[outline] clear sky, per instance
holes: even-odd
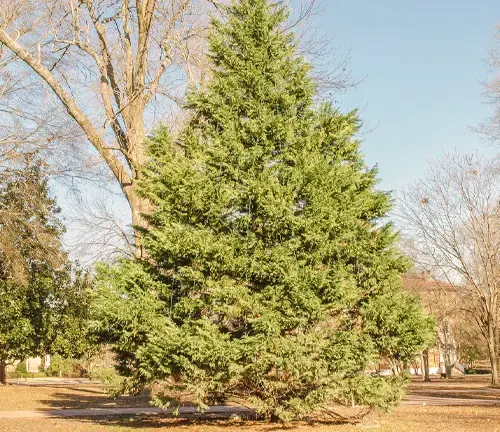
[[[488,70],[487,64],[488,50],[495,46],[494,29],[500,22],[500,1],[483,0],[327,0],[324,12],[318,19],[321,31],[334,38],[341,53],[352,49],[349,69],[354,76],[364,79],[357,89],[351,89],[339,99],[344,109],[362,107],[361,116],[370,132],[365,138],[363,150],[370,165],[379,164],[382,189],[396,189],[423,175],[427,159],[437,156],[448,150],[475,151],[490,153],[496,150],[473,134],[469,129],[490,114],[490,107],[483,104],[481,98],[482,88],[480,82],[487,78]]]

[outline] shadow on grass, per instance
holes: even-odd
[[[149,407],[151,399],[149,393],[144,393],[136,397],[122,396],[115,398],[110,398],[102,388],[76,388],[66,387],[64,392],[56,392],[50,395],[50,399],[46,399],[41,401],[48,409],[89,409],[94,408]]]
[[[411,406],[401,407],[386,418],[383,418],[381,422],[391,426],[391,430],[440,431],[481,432],[497,432],[500,425],[500,408],[495,406],[435,406],[431,407]],[[416,426],[415,429],[407,429],[408,425]]]
[[[243,414],[237,419],[232,420],[229,415],[218,414],[188,415],[184,415],[180,418],[169,415],[155,415],[147,416],[143,415],[133,416],[116,416],[93,418],[89,417],[85,418],[80,417],[74,420],[91,423],[95,425],[119,428],[136,429],[140,430],[145,429],[156,429],[195,428],[203,428],[207,427],[239,431],[249,428],[253,432],[266,431],[264,432],[295,430],[302,426],[311,426],[312,424],[304,422],[295,422],[287,424],[266,421],[262,419],[258,419],[256,415],[247,413]],[[345,423],[326,421],[316,422],[313,425],[332,426],[338,426]]]
[[[211,427],[237,431],[251,427],[252,432],[265,431],[277,431],[293,429],[300,425],[308,425],[304,422],[290,424],[272,423],[268,422],[254,412],[242,407],[241,411],[235,410],[225,413],[185,413],[178,417],[171,414],[123,414],[100,416],[94,416],[60,417],[60,420],[76,421],[89,424],[117,428],[138,429],[168,429],[191,426],[196,427]],[[110,399],[102,389],[74,389],[67,387],[65,392],[58,392],[51,394],[51,398],[42,401],[48,410],[81,409],[99,408],[103,409],[124,408],[145,408],[152,407],[150,403],[150,393],[145,393],[135,397],[121,396],[115,399]],[[331,425],[338,425],[342,422],[322,421],[314,424]]]
[[[47,384],[28,385],[13,383],[8,383],[6,387],[13,389],[17,387],[21,388],[25,391],[31,388],[34,392],[46,390],[63,390],[73,392],[87,393],[96,394],[104,394],[103,389],[97,386],[93,386],[87,385],[84,388],[79,385],[72,386],[65,384]]]

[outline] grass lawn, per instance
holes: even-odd
[[[234,432],[238,431],[255,432],[299,431],[308,432],[350,432],[364,430],[374,430],[385,432],[500,432],[500,407],[464,407],[402,406],[390,414],[384,415],[374,414],[367,418],[363,424],[354,426],[346,425],[322,424],[313,425],[297,424],[287,426],[256,422],[241,422],[225,420],[200,421],[175,419],[158,416],[147,417],[131,416],[115,418],[61,419],[52,418],[34,419],[0,419],[0,432],[44,432],[61,431],[90,432],[121,431],[136,432],[151,432],[163,429],[169,432]],[[148,407],[148,396],[142,396],[138,398],[122,397],[115,400],[109,399],[102,387],[92,385],[70,386],[51,385],[33,387],[16,385],[0,386],[0,411],[106,407]],[[415,379],[410,386],[410,391],[415,394],[432,396],[465,398],[469,397],[498,398],[500,403],[500,389],[489,388],[489,377],[466,377],[449,381],[436,379],[431,383],[424,383]]]
[[[229,421],[220,421],[204,422],[169,419],[155,417],[147,418],[94,419],[90,420],[80,419],[0,419],[0,432],[42,432],[63,431],[86,432],[151,432],[163,429],[169,432],[234,432],[244,430],[248,432],[277,432],[281,431],[320,432],[351,432],[363,430],[376,430],[382,432],[500,432],[500,408],[486,407],[400,407],[393,413],[382,416],[375,415],[367,419],[364,424],[355,426],[343,425],[321,424],[316,425],[296,424],[291,426],[263,423],[245,423]]]
[[[491,399],[500,401],[500,388],[494,388],[490,387],[491,375],[471,375],[455,378],[450,380],[435,378],[429,383],[423,382],[421,378],[414,378],[409,386],[409,392],[413,395],[451,398],[472,399]]]
[[[62,386],[52,385],[31,387],[18,385],[10,385],[6,386],[0,386],[0,411],[29,410],[42,410],[76,408],[74,409],[102,407],[104,408],[121,407],[145,407],[149,406],[149,396],[129,397],[120,397],[114,400],[109,398],[104,390],[101,386],[86,385],[82,386]]]

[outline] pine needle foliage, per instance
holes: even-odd
[[[268,0],[238,0],[225,9],[226,20],[214,20],[210,40],[211,70],[207,82],[189,92],[187,106],[191,115],[181,135],[175,141],[166,130],[160,130],[151,140],[150,158],[141,192],[156,208],[142,237],[147,259],[122,262],[113,268],[99,268],[100,297],[95,305],[100,335],[114,346],[121,373],[128,378],[128,391],[137,392],[146,384],[154,384],[162,405],[174,402],[174,395],[193,395],[201,408],[233,398],[256,407],[258,412],[272,419],[290,420],[321,412],[334,416],[339,405],[387,408],[397,403],[403,393],[404,379],[375,377],[365,372],[384,357],[406,362],[428,342],[433,326],[414,299],[400,291],[400,276],[409,266],[395,249],[396,233],[384,222],[391,205],[389,194],[376,190],[376,170],[366,167],[355,136],[360,126],[356,111],[342,114],[330,104],[316,104],[310,64],[297,54],[295,36],[284,29],[288,8]]]

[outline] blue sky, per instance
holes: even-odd
[[[456,150],[469,152],[492,153],[496,150],[471,132],[469,128],[491,114],[490,108],[481,101],[481,82],[488,77],[487,57],[489,49],[495,47],[494,28],[500,21],[500,2],[489,0],[327,0],[324,12],[317,20],[321,31],[334,38],[341,53],[352,49],[349,69],[355,77],[365,78],[358,88],[349,90],[339,98],[343,109],[362,107],[361,116],[370,132],[364,139],[363,148],[368,164],[378,164],[382,189],[397,189],[424,174],[427,159],[441,155],[445,151]]]

